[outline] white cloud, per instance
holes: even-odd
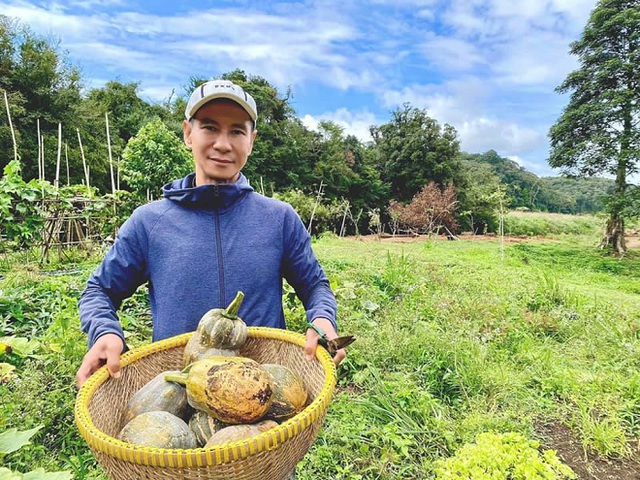
[[[424,54],[436,68],[441,68],[445,70],[472,70],[476,65],[486,63],[483,53],[472,42],[462,39],[432,35],[426,39],[422,46]]]
[[[482,118],[475,118],[464,122],[457,127],[461,142],[462,149],[472,153],[480,153],[491,149],[511,155],[527,153],[538,149],[546,144],[546,137],[544,133],[538,130],[521,126],[513,122]]]
[[[372,139],[370,134],[369,127],[373,125],[379,125],[381,122],[372,113],[367,111],[357,112],[350,111],[346,109],[340,109],[334,112],[325,113],[317,116],[305,115],[301,118],[302,123],[311,130],[318,131],[319,122],[323,120],[327,121],[331,121],[342,127],[345,135],[352,135],[364,142],[370,142]]]
[[[553,169],[546,164],[540,164],[540,162],[534,161],[514,155],[512,155],[505,157],[514,161],[519,165],[524,168],[528,171],[533,173],[540,177],[549,176],[557,176],[561,173],[557,170]]]
[[[407,102],[413,107],[427,110],[430,116],[441,122],[450,123],[454,126],[458,123],[483,113],[491,91],[490,86],[485,80],[472,76],[462,77],[439,84],[423,85],[410,85],[398,90],[389,90],[383,93],[384,105],[393,110]]]

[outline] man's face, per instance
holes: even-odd
[[[256,134],[250,116],[241,106],[234,102],[225,100],[216,100],[205,105],[199,109],[192,120],[183,122],[184,143],[191,148],[195,161],[196,181],[197,185],[233,182],[237,180],[240,170],[244,167],[251,152]]]

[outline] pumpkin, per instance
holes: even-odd
[[[274,420],[264,420],[258,423],[252,424],[233,425],[223,428],[212,435],[205,445],[205,448],[223,444],[229,442],[239,441],[254,436],[258,435],[278,425]]]
[[[212,435],[223,428],[227,426],[227,425],[203,411],[195,411],[189,420],[188,425],[189,427],[194,433],[199,446],[204,446]]]
[[[278,364],[262,364],[262,368],[266,370],[272,377],[274,385],[273,401],[265,417],[280,421],[290,418],[301,411],[306,405],[308,395],[303,383],[299,376],[286,366]]]
[[[195,362],[184,369],[182,373],[173,373],[165,375],[164,379],[186,385],[187,397],[189,404],[196,409],[204,411],[221,421],[230,424],[251,423],[259,419],[266,414],[271,404],[274,387],[272,377],[257,361],[244,357],[227,357],[217,356],[203,359]]]
[[[118,438],[123,441],[129,443],[148,447],[167,448],[179,448],[184,449],[193,448],[197,448],[197,443],[195,435],[189,428],[186,422],[180,418],[166,411],[149,411],[138,415],[125,424],[119,433]]]
[[[166,381],[163,376],[167,373],[179,373],[179,371],[161,372],[132,395],[125,408],[123,419],[125,423],[142,413],[150,411],[166,411],[175,415],[185,420],[189,418],[191,410],[187,400],[186,390],[184,386],[171,382]]]
[[[225,349],[212,347],[208,347],[201,342],[201,334],[199,331],[195,331],[192,335],[184,348],[183,357],[183,364],[185,367],[198,360],[214,356],[238,356],[240,350],[234,349]]]
[[[243,292],[239,291],[233,301],[224,309],[211,309],[203,315],[198,324],[197,330],[200,334],[199,342],[202,346],[210,348],[227,349],[235,350],[240,348],[245,343],[247,336],[247,327],[244,321],[237,315],[244,297]]]

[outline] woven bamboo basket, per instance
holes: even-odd
[[[261,434],[248,439],[207,448],[187,449],[168,449],[139,446],[119,441],[116,436],[123,424],[124,410],[131,396],[147,382],[163,371],[182,369],[183,350],[192,333],[169,338],[128,352],[121,356],[121,378],[113,380],[104,366],[94,373],[80,389],[76,400],[75,419],[80,433],[111,480],[158,479],[243,480],[276,480],[285,478],[295,467],[312,445],[324,421],[336,384],[336,372],[330,354],[318,347],[314,361],[308,361],[304,355],[305,335],[284,330],[262,327],[249,327],[247,340],[239,354],[263,363],[280,363],[290,368],[301,376],[309,395],[309,405],[296,416]]]

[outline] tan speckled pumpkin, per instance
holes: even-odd
[[[264,416],[272,404],[274,387],[271,375],[257,362],[249,358],[241,357],[222,357],[218,356],[196,361],[179,374],[167,374],[164,378],[169,381],[173,381],[186,385],[188,403],[198,410],[204,411],[221,421],[230,424],[252,423]]]

